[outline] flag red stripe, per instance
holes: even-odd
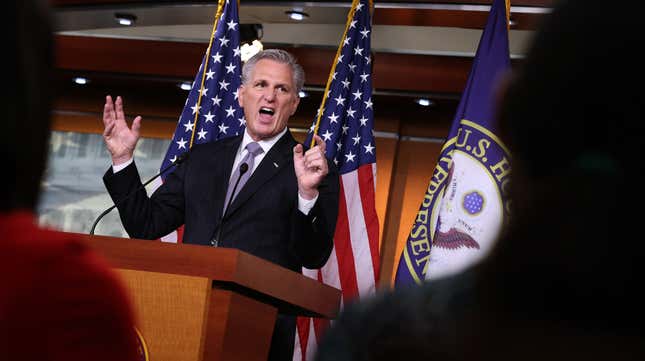
[[[373,164],[367,164],[358,168],[358,179],[362,203],[363,212],[369,240],[369,247],[371,252],[372,262],[374,269],[375,284],[379,276],[380,265],[379,244],[379,223],[375,208],[375,189],[373,168]]]
[[[323,318],[314,318],[313,320],[314,330],[316,338],[316,340],[320,340],[325,330],[329,327],[330,323],[331,322],[327,319]],[[322,275],[322,274],[319,270],[318,275],[318,281],[322,283],[323,282]]]
[[[350,239],[349,222],[347,211],[347,207],[344,186],[341,178],[340,186],[339,205],[339,210],[334,239],[335,249],[338,262],[338,270],[343,298],[343,302],[345,302],[358,294],[354,257]]]
[[[184,225],[181,225],[177,230],[177,243],[183,243]]]
[[[301,361],[306,361],[307,344],[309,337],[309,323],[312,318],[306,317],[297,317],[297,330],[296,328],[298,334],[301,352]]]
[[[316,340],[320,340],[323,335],[324,331],[329,327],[330,323],[331,322],[327,319],[323,318],[314,318],[313,321],[315,334],[316,336]]]

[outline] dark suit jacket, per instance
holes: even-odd
[[[293,165],[293,147],[297,144],[288,130],[270,150],[222,217],[224,202],[236,152],[242,140],[242,136],[194,146],[188,159],[167,177],[163,185],[149,198],[140,186],[141,182],[134,163],[116,174],[110,168],[104,177],[105,184],[115,203],[134,190],[140,189],[135,195],[117,205],[124,227],[132,238],[156,239],[185,224],[183,243],[209,245],[221,226],[219,246],[237,248],[300,273],[301,267],[316,268],[323,266],[331,252],[338,208],[339,180],[336,168],[330,163],[328,175],[319,186],[319,198],[307,216],[298,210],[297,181]]]
[[[242,140],[242,136],[194,146],[188,159],[178,166],[174,172],[166,177],[164,184],[149,198],[141,186],[141,181],[134,163],[115,174],[109,169],[104,177],[104,182],[119,211],[122,222],[129,235],[134,238],[156,239],[185,224],[183,242],[209,246],[221,226],[218,246],[236,248],[265,259],[297,272],[301,272],[301,267],[318,268],[324,265],[333,247],[333,238],[338,210],[339,180],[338,172],[334,164],[328,161],[330,172],[319,186],[319,197],[307,216],[299,211],[297,183],[293,163],[293,148],[297,143],[288,130],[269,151],[222,217],[226,193],[236,153]],[[269,356],[269,360],[291,360],[295,334],[295,318],[279,314]],[[130,193],[136,190],[133,195],[125,199]]]

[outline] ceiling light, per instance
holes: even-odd
[[[82,77],[74,77],[73,79],[74,83],[81,85],[87,85],[85,84],[89,83],[89,79]]]
[[[301,90],[300,92],[299,90],[299,97],[302,98],[308,97],[310,95],[306,92]]]
[[[516,26],[517,25],[517,21],[512,18],[509,18],[509,26],[512,27]]]
[[[285,12],[292,20],[301,21],[310,16],[307,13],[300,11],[293,9],[295,10],[285,11]]]
[[[185,81],[178,84],[178,87],[183,90],[187,91],[191,90],[192,86],[192,83],[190,82]]]
[[[434,104],[434,102],[429,99],[425,98],[419,98],[415,100],[416,103],[422,106],[428,107]]]
[[[116,13],[115,16],[116,21],[121,25],[128,26],[134,25],[135,21],[136,22],[137,18],[135,15],[126,13]]]
[[[263,50],[263,44],[259,41],[256,38],[251,44],[247,43],[242,44],[241,49],[240,47],[241,53],[241,62],[245,62],[249,59],[254,55]]]

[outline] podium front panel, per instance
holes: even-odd
[[[130,295],[134,309],[138,327],[146,343],[151,361],[202,361],[208,313],[210,302],[211,282],[208,278],[142,271],[119,269]]]

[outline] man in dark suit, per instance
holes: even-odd
[[[119,96],[114,103],[109,95],[104,108],[105,142],[112,156],[113,167],[107,171],[104,181],[114,201],[121,200],[134,191],[134,195],[118,204],[120,216],[129,235],[136,238],[156,239],[185,224],[184,242],[189,243],[237,248],[268,260],[297,272],[303,267],[316,268],[323,266],[330,254],[338,209],[339,180],[337,170],[325,157],[325,143],[315,135],[317,145],[304,152],[302,144],[297,144],[287,127],[288,118],[295,113],[299,102],[298,93],[304,83],[304,72],[288,52],[272,49],[258,53],[244,65],[238,103],[245,109],[246,129],[243,135],[193,147],[189,158],[167,177],[163,185],[149,198],[144,191],[133,159],[133,152],[139,137],[141,117],[136,117],[130,129],[125,122],[122,100]],[[296,322],[290,317],[279,319],[272,342],[270,360],[291,360]],[[234,195],[229,184],[242,183],[249,174],[248,182],[239,184]],[[240,171],[246,163],[248,170]]]

